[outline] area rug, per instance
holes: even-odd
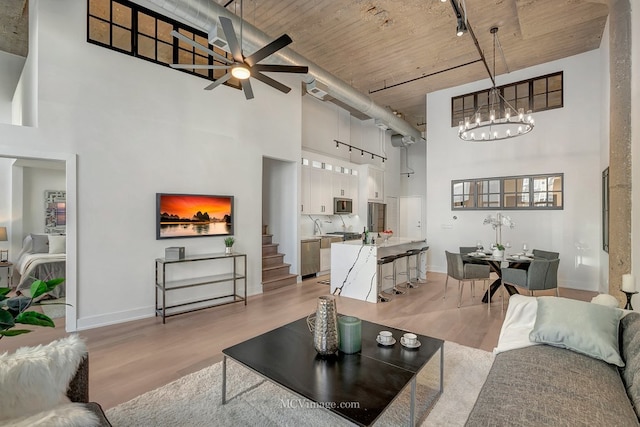
[[[114,427],[139,426],[226,426],[249,425],[272,426],[303,426],[352,425],[346,421],[324,409],[314,408],[312,403],[295,395],[228,359],[227,368],[227,405],[221,405],[221,376],[222,364],[218,363],[137,397],[107,411],[107,416]],[[433,359],[419,374],[417,383],[416,418],[420,426],[463,426],[488,373],[494,357],[492,353],[459,345],[451,342],[445,342],[444,392],[438,399],[437,392],[439,381],[439,354],[435,355]],[[408,386],[378,420],[375,426],[390,426],[405,425],[408,420],[410,391]],[[437,398],[436,404],[429,413],[426,408]]]
[[[40,302],[43,313],[52,319],[60,318],[65,317],[66,312],[65,297],[57,299],[44,300]]]

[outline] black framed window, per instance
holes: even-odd
[[[563,71],[555,73],[496,87],[502,96],[516,111],[520,108],[534,112],[563,107]],[[451,115],[451,126],[455,127],[467,117],[473,117],[476,112],[481,113],[481,120],[487,120],[489,116],[489,99],[490,89],[462,95],[452,98]],[[506,105],[500,105],[499,109],[504,111]]]
[[[540,209],[561,210],[564,206],[563,173],[551,174],[482,178],[452,181],[451,204],[453,210],[467,209],[472,210],[535,210]]]
[[[165,66],[176,64],[224,65],[210,55],[180,40],[175,39],[171,34],[174,29],[189,38],[223,56],[232,57],[227,52],[208,43],[208,38],[206,33],[159,14],[126,0],[87,0],[87,42],[94,44]],[[226,70],[186,69],[181,71],[213,81],[224,74]],[[224,84],[232,87],[241,88],[238,79],[232,78]]]

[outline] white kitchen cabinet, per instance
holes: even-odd
[[[368,199],[371,201],[384,202],[384,171],[371,166],[367,166],[366,169],[367,173],[367,177]]]
[[[358,210],[359,202],[359,175],[349,175],[349,180],[350,196],[348,197],[352,199],[352,215],[358,215],[359,209]]]
[[[333,172],[324,169],[320,167],[306,166],[302,166],[301,181],[302,188],[301,195],[302,199],[301,208],[301,213],[308,215],[333,215],[333,197],[332,178]]]
[[[311,181],[310,174],[310,166],[304,166],[304,164],[301,168],[301,211],[300,209],[301,214],[310,214],[311,210],[310,204],[311,196],[311,190],[310,185]]]

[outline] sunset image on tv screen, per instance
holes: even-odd
[[[225,235],[232,234],[233,196],[184,195],[172,194],[157,194],[158,238],[187,237]]]

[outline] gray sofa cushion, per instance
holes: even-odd
[[[548,345],[539,345],[498,354],[485,383],[467,421],[467,426],[525,426],[542,425],[593,426],[597,425],[620,426],[640,425],[627,395],[617,367],[581,354]]]
[[[621,354],[627,366],[621,370],[622,377],[630,400],[633,405],[637,416],[640,418],[640,314],[636,313],[630,313],[621,320],[621,331],[620,348]]]

